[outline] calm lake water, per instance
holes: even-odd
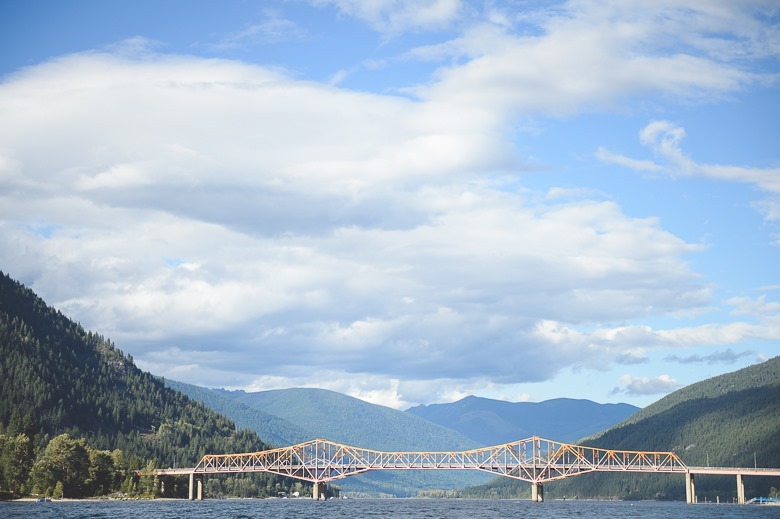
[[[335,500],[320,502],[300,499],[296,500],[269,499],[265,500],[207,500],[202,502],[176,501],[10,503],[0,503],[0,517],[5,519],[54,518],[97,518],[126,519],[151,518],[171,519],[224,518],[242,519],[259,518],[287,519],[376,518],[380,517],[441,519],[462,518],[477,519],[486,518],[527,518],[532,519],[610,517],[625,519],[642,518],[673,519],[747,518],[756,519],[780,519],[780,507],[723,505],[688,505],[681,503],[637,502],[549,501],[539,504],[528,501],[451,500],[429,499]]]

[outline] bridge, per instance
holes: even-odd
[[[478,470],[531,483],[531,500],[539,502],[543,501],[543,484],[592,472],[661,473],[685,475],[687,503],[695,503],[695,476],[702,474],[735,475],[737,479],[737,497],[740,504],[745,504],[743,476],[780,476],[780,469],[687,467],[675,452],[612,450],[564,443],[535,436],[527,439],[499,445],[464,451],[443,452],[387,452],[350,446],[323,439],[318,439],[286,447],[250,453],[213,455],[205,455],[194,468],[158,469],[151,473],[157,476],[189,475],[189,499],[202,499],[202,479],[206,475],[264,472],[293,478],[313,483],[313,499],[324,499],[327,494],[327,484],[353,475],[379,470]]]

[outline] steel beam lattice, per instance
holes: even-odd
[[[194,473],[213,474],[252,472],[268,472],[316,483],[323,483],[374,470],[478,470],[534,483],[543,483],[591,472],[644,472],[685,473],[688,469],[675,453],[611,450],[563,443],[534,436],[527,439],[495,446],[456,452],[387,452],[355,447],[319,439],[287,447],[251,453],[204,456],[194,469]]]

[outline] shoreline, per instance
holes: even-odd
[[[121,501],[174,501],[185,500],[187,499],[175,498],[143,498],[101,497],[91,497],[87,498],[63,498],[57,499],[53,498],[46,503],[96,502]],[[21,498],[15,499],[0,502],[39,502],[40,498],[30,497],[25,497]]]

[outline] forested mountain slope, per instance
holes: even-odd
[[[775,357],[767,361],[732,372],[721,375],[681,388],[631,416],[624,421],[607,430],[593,436],[594,439],[604,436],[612,431],[656,417],[682,404],[702,404],[711,409],[713,403],[722,402],[721,398],[738,400],[738,395],[749,395],[751,391],[758,392],[767,391],[771,394],[780,384],[780,357]],[[777,422],[769,416],[756,418],[762,422],[768,419],[772,424]],[[775,414],[774,418],[780,419],[780,415]],[[780,404],[776,399],[775,403]]]
[[[495,445],[527,438],[535,435],[563,442],[572,442],[610,427],[635,413],[640,408],[627,404],[601,404],[586,400],[561,398],[538,402],[521,402],[515,403],[471,396],[456,402],[445,404],[422,405],[409,409],[407,412],[457,431],[485,445]]]
[[[479,447],[480,443],[452,430],[405,412],[374,404],[329,390],[310,388],[295,388],[260,392],[222,391],[225,395],[252,408],[277,416],[310,432],[313,437],[320,437],[342,443],[379,450],[463,450]]]
[[[621,450],[675,451],[688,466],[751,467],[755,466],[780,468],[780,356],[765,362],[700,382],[674,392],[611,428],[581,441],[584,445]],[[684,487],[679,476],[614,474],[588,474],[546,486],[546,497],[564,496],[632,498],[639,499],[685,499]],[[722,501],[734,498],[736,485],[733,477],[702,476],[696,482],[701,501],[706,497],[714,501],[718,496]],[[526,493],[525,486],[497,480],[486,486],[468,491],[470,496],[493,492],[499,495],[510,495],[514,492]],[[750,477],[745,479],[747,496],[767,495],[771,486],[780,487],[780,478]]]
[[[251,429],[257,433],[265,442],[277,447],[282,447],[311,440],[316,437],[313,433],[280,417],[251,407],[225,394],[224,390],[215,390],[171,380],[165,380],[166,386],[187,395],[192,399],[201,402],[211,409],[230,418],[238,427]]]
[[[108,450],[120,449],[137,463],[156,459],[161,466],[170,466],[176,461],[179,466],[193,466],[205,453],[245,452],[267,448],[253,431],[238,430],[230,420],[182,394],[165,387],[163,381],[137,368],[130,355],[126,356],[110,340],[86,330],[48,305],[28,289],[0,271],[0,434],[12,428],[15,435],[19,428],[8,426],[25,416],[26,428],[41,448],[59,433],[68,433],[74,438],[85,439],[92,448]],[[269,478],[265,481],[276,483],[282,478]]]

